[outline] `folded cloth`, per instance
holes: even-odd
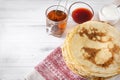
[[[36,66],[35,67],[35,71],[30,74],[29,77],[26,78],[26,80],[86,80],[85,78],[81,77],[76,74],[73,73],[66,65],[62,56],[62,52],[60,47],[56,48],[53,52],[49,53],[51,54],[49,55],[40,63]],[[41,75],[41,79],[40,77]]]

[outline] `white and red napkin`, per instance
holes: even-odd
[[[35,70],[30,74],[27,76],[26,80],[86,80],[85,78],[81,77],[76,74],[73,73],[66,65],[62,56],[62,52],[60,47],[57,48],[52,52],[40,63],[36,66],[35,65]]]

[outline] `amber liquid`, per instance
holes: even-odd
[[[88,21],[92,19],[93,15],[91,11],[85,8],[79,8],[75,9],[72,13],[72,17],[75,22],[80,24],[81,23]]]
[[[48,13],[47,17],[49,20],[52,20],[54,23],[50,23],[50,21],[47,22],[48,23],[48,25],[51,25],[52,24],[52,26],[49,27],[52,27],[51,31],[53,35],[61,35],[64,31],[67,23],[67,19],[66,18],[67,18],[67,14],[64,12],[60,10],[53,10]],[[55,24],[54,24],[55,23]]]
[[[49,12],[47,16],[49,19],[57,22],[57,21],[61,21],[65,19],[67,17],[66,13],[60,10],[53,10]]]

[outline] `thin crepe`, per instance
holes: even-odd
[[[106,78],[114,76],[120,73],[120,59],[119,61],[120,55],[120,32],[114,27],[106,23],[95,21],[89,21],[82,24],[80,24],[73,29],[66,37],[65,41],[62,47],[62,54],[67,65],[71,70],[77,74],[81,75],[85,77],[91,77],[89,78],[96,77],[102,77]]]

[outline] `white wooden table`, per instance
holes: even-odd
[[[51,5],[59,3],[58,2],[58,0],[0,0],[0,80],[24,80],[24,76],[28,73],[32,71],[34,67],[35,66],[45,58],[50,52],[63,43],[65,36],[65,34],[63,37],[59,38],[48,35],[45,31],[45,17],[44,13],[46,8]],[[111,3],[112,1],[113,0],[106,1],[102,0],[79,0],[82,1],[89,3],[94,9],[97,16],[97,11],[105,4]],[[70,3],[74,1],[74,0],[71,0]],[[77,0],[75,1],[80,1],[78,0]]]

